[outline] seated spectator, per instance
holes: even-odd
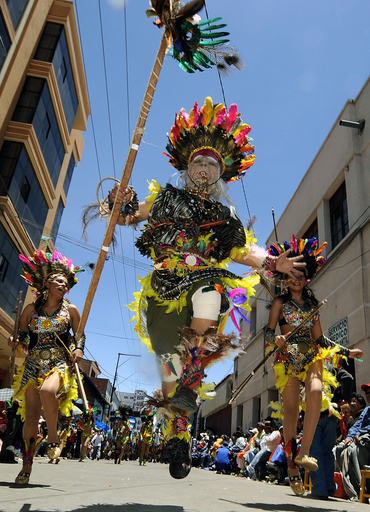
[[[218,473],[229,474],[231,473],[232,467],[230,456],[230,451],[228,445],[228,440],[223,440],[221,447],[218,448],[217,453],[214,464],[215,468]]]
[[[364,398],[361,394],[354,392],[353,392],[351,396],[350,405],[349,403],[354,423],[359,419],[359,418],[361,414],[366,406],[366,402]]]
[[[266,463],[266,467],[268,471],[272,475],[272,479],[277,479],[277,484],[284,484],[287,476],[288,476],[287,469],[287,461],[282,442],[283,442],[283,427],[281,426],[279,430],[281,437],[281,441],[271,455],[268,462]]]
[[[271,421],[265,421],[264,427],[265,435],[262,437],[260,445],[260,451],[255,456],[251,462],[246,468],[245,472],[245,476],[255,479],[264,480],[267,473],[266,463],[281,441],[282,437],[280,432],[274,425]]]
[[[359,417],[360,408],[356,415],[357,420],[349,430],[346,439],[335,448],[335,457],[341,472],[344,490],[349,498],[353,501],[358,501],[361,478],[361,470],[364,466],[369,464],[370,458],[370,405],[365,408],[363,407]],[[362,405],[366,403],[361,394],[357,393],[353,393],[351,399],[351,410],[355,410],[358,405]],[[366,401],[370,404],[370,384],[364,384],[360,388],[365,389]],[[366,492],[370,494],[369,485]]]
[[[339,425],[341,440],[345,440],[347,436],[349,428],[350,429],[352,425],[353,427],[354,422],[349,404],[348,403],[344,403],[340,406],[341,414],[341,418],[339,422]]]

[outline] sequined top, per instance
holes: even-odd
[[[70,327],[69,318],[69,312],[68,308],[69,304],[67,300],[64,298],[59,308],[50,316],[41,308],[39,314],[35,311],[32,312],[28,326],[30,338],[29,350],[35,347],[37,343],[51,341],[57,345],[63,347],[63,342],[68,347],[68,339]],[[58,335],[62,342],[58,339]]]
[[[315,308],[311,305],[305,302],[301,307],[295,303],[289,301],[283,304],[283,316],[287,323],[288,324],[295,327],[297,326],[307,319],[312,312]],[[304,329],[307,330],[315,324],[319,317],[317,312],[305,325]]]

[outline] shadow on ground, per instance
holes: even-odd
[[[241,503],[224,499],[220,500],[248,508],[253,510],[257,510],[257,509],[265,511],[274,512],[323,512],[324,509],[326,512],[338,512],[338,509],[334,509],[332,510],[320,507],[318,500],[318,506],[306,505],[305,507],[304,503],[305,497],[301,497],[302,501],[302,505],[297,505],[289,503],[278,504],[264,503],[260,503],[253,501],[250,503]],[[329,500],[324,503],[330,503]]]
[[[184,508],[182,506],[162,505],[155,505],[135,503],[128,503],[120,505],[104,504],[99,504],[89,505],[85,507],[75,509],[70,512],[160,512],[184,512]],[[29,512],[31,509],[31,504],[25,503],[19,511],[20,512]],[[39,510],[43,512],[52,512],[43,507],[42,509],[33,509],[33,512],[37,512]],[[7,512],[4,510],[0,509],[0,512]]]

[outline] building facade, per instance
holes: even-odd
[[[364,352],[363,363],[351,360],[347,368],[354,377],[354,390],[361,392],[360,384],[369,382],[368,363],[370,359],[370,147],[370,77],[355,100],[348,100],[277,224],[277,229],[280,239],[290,241],[293,233],[302,238],[318,237],[319,243],[328,242],[323,255],[328,259],[321,270],[310,282],[310,286],[319,300],[328,299],[327,305],[320,312],[321,322],[324,334],[333,340],[350,348],[355,346]],[[232,429],[241,424],[245,428],[256,425],[257,421],[271,414],[270,402],[278,399],[270,359],[241,394],[232,409]],[[252,299],[251,326],[243,323],[243,333],[253,335],[246,353],[235,360],[234,373],[234,387],[239,385],[252,371],[264,357],[264,327],[269,319],[266,305],[271,299],[262,287],[258,286],[256,296]],[[275,239],[273,232],[267,240]]]
[[[33,300],[22,277],[19,253],[30,255],[38,248],[52,252],[62,214],[67,202],[67,195],[73,172],[81,158],[84,145],[82,133],[86,128],[90,108],[74,8],[73,3],[65,0],[0,0],[0,350],[0,388],[9,385],[8,373],[10,350],[7,344],[7,338],[14,330],[14,310],[19,292],[23,291],[23,304]]]

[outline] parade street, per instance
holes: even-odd
[[[358,512],[368,510],[368,505],[334,498],[324,501],[312,499],[308,496],[302,497],[294,496],[289,487],[248,480],[241,477],[229,476],[194,468],[187,479],[175,480],[168,475],[168,465],[148,463],[145,467],[139,466],[137,461],[124,462],[117,466],[111,461],[87,461],[81,464],[74,460],[63,460],[57,465],[48,463],[46,458],[36,458],[29,485],[22,487],[14,485],[14,479],[21,465],[0,464],[0,512],[68,511],[81,512],[243,512],[251,511],[299,512],[319,512],[323,511]]]

